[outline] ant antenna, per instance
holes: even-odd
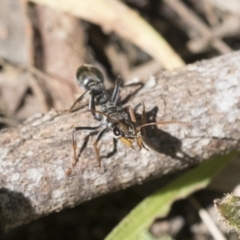
[[[144,127],[155,125],[162,125],[177,124],[192,125],[192,123],[188,122],[184,122],[176,120],[172,120],[174,121],[162,121],[150,123],[147,123],[140,126],[140,129]]]

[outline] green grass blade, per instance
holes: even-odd
[[[132,210],[113,230],[104,240],[137,240],[139,236],[139,233],[148,228],[149,226],[156,217],[163,217],[167,214],[170,209],[171,205],[175,200],[186,197],[195,191],[205,187],[210,183],[215,174],[225,166],[231,158],[238,154],[237,152],[228,153],[230,154],[215,157],[210,160],[204,162],[195,168],[186,173],[175,180],[162,189],[156,192],[145,199]]]
[[[148,231],[145,230],[143,231],[140,233],[139,232],[138,239],[136,240],[159,240],[157,239]]]
[[[148,230],[143,230],[145,231],[140,232],[138,236],[137,240],[174,240],[171,236],[165,235],[167,236],[163,236],[159,238],[155,238]]]

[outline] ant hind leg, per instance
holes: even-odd
[[[99,167],[101,167],[101,158],[99,149],[97,145],[98,145],[98,143],[107,131],[108,129],[109,128],[105,128],[99,132],[97,137],[93,145],[94,147],[95,152],[98,162]]]

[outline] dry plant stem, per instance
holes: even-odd
[[[190,202],[198,212],[199,215],[202,220],[205,224],[209,231],[213,237],[213,239],[218,240],[226,240],[226,239],[222,233],[208,213],[200,204],[194,197],[190,197],[189,200]]]
[[[63,0],[59,1],[51,0],[30,0],[33,2],[55,8],[55,9],[67,12],[73,15],[81,18],[85,20],[99,25],[108,32],[113,31],[122,37],[130,41],[145,51],[163,65],[168,70],[184,66],[183,61],[173,49],[168,44],[163,37],[159,34],[137,13],[119,1],[113,0],[86,0],[82,1],[74,0]]]
[[[11,118],[5,117],[0,117],[0,123],[5,124],[11,127],[15,127],[20,123],[15,120]]]
[[[203,0],[203,9],[205,13],[205,15],[207,19],[207,20],[211,27],[214,27],[218,25],[218,19],[214,11],[214,7],[213,6],[210,2],[209,0]]]
[[[200,37],[204,39],[210,39],[212,36],[211,30],[208,28],[206,24],[204,24],[202,20],[198,17],[196,15],[193,11],[188,8],[185,4],[178,0],[164,0],[164,2],[172,8],[185,22],[190,28],[199,33]],[[220,39],[216,37],[210,43],[213,47],[221,53],[223,54],[228,53],[232,51],[231,48]]]
[[[14,71],[27,71],[33,74],[34,74],[41,79],[46,78],[47,78],[47,74],[44,73],[30,65],[23,65],[11,64],[4,60],[5,59],[0,58],[0,63],[3,67],[7,67],[12,69],[14,73]],[[44,92],[36,78],[29,78],[28,82],[29,86],[30,87],[31,87],[38,100],[40,105],[42,106],[42,110],[43,112],[47,112],[49,109],[49,108],[47,104]]]
[[[86,47],[83,27],[77,18],[53,9],[38,5],[28,4],[28,16],[34,30],[33,40],[34,44],[35,59],[34,66],[51,76],[47,79],[46,77],[37,78],[37,82],[42,89],[48,108],[48,110],[54,107],[60,109],[66,108],[69,106],[66,104],[74,100],[74,94],[77,90],[75,82],[71,80],[75,77],[75,71],[79,65],[82,65],[86,60]],[[62,60],[64,59],[69,59],[66,61]]]
[[[164,72],[156,77],[156,85],[152,87],[144,87],[127,105],[134,107],[141,101],[145,103],[147,118],[156,116],[156,121],[178,120],[191,122],[193,126],[175,125],[171,124],[163,128],[152,126],[146,128],[145,144],[149,151],[144,149],[135,151],[118,142],[117,151],[109,157],[103,157],[100,169],[92,146],[96,136],[91,137],[88,143],[71,175],[67,177],[66,172],[72,164],[73,160],[72,141],[72,128],[78,126],[97,126],[98,123],[86,109],[71,113],[57,116],[53,118],[54,112],[50,112],[44,116],[36,116],[17,128],[8,129],[1,131],[0,146],[0,227],[3,232],[53,212],[68,208],[98,196],[137,184],[155,177],[179,170],[207,159],[214,155],[228,152],[239,147],[240,125],[240,86],[239,81],[240,71],[239,67],[240,57],[240,51],[211,60],[189,65],[182,69],[171,72]],[[108,156],[113,150],[112,136],[106,134],[100,143],[100,156]],[[78,152],[88,131],[81,131],[76,135]],[[130,91],[130,88],[126,88],[121,91]]]

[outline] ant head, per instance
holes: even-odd
[[[77,84],[81,87],[85,88],[87,90],[97,90],[101,87],[100,91],[103,87],[104,77],[101,71],[97,68],[93,66],[88,64],[84,64],[78,68],[76,74],[76,78]]]
[[[115,122],[112,124],[111,129],[113,133],[115,138],[119,140],[126,145],[134,149],[133,142],[136,142],[140,149],[144,146],[142,141],[141,130],[137,124],[133,122],[122,120],[124,121]]]

